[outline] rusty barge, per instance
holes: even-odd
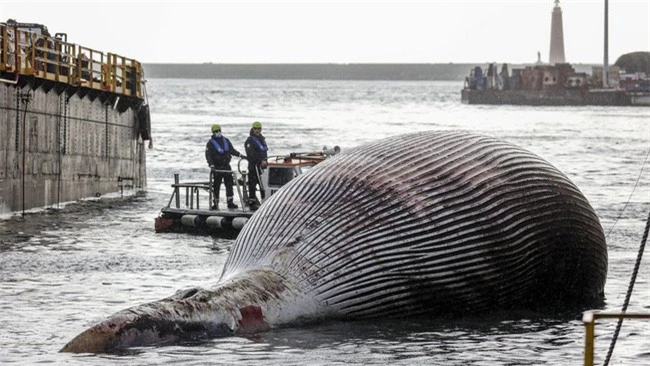
[[[11,20],[0,24],[0,214],[8,214],[40,207],[45,207],[130,189],[134,191],[146,188],[146,170],[145,141],[151,140],[150,118],[142,66],[138,61],[113,53],[100,51],[69,42],[65,33],[50,34],[46,26],[33,23],[20,23]]]

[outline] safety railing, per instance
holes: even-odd
[[[199,210],[201,205],[199,194],[201,190],[208,192],[207,206],[207,210],[215,203],[213,187],[213,174],[209,174],[209,181],[197,182],[179,182],[179,173],[174,173],[174,184],[172,184],[173,191],[167,206],[178,209],[194,209]],[[247,178],[247,173],[242,171],[239,175],[235,172],[230,170],[214,170],[215,173],[231,174],[233,178],[234,186],[241,209],[243,210],[244,204],[248,199],[248,194],[246,186]],[[184,208],[181,204],[181,197],[185,196]],[[181,188],[185,188],[185,195],[182,194]],[[220,189],[224,191],[225,187],[224,183]]]
[[[583,313],[583,322],[585,326],[585,341],[584,364],[586,366],[594,366],[594,353],[595,325],[597,319],[650,319],[650,313],[616,313],[594,312],[588,312]]]
[[[140,62],[112,53],[106,53],[69,42],[60,38],[52,37],[23,30],[5,23],[0,23],[0,69],[6,81],[8,75],[15,76],[16,81],[20,75],[31,76],[73,85],[136,97],[143,98],[143,70]]]

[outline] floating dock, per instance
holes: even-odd
[[[159,216],[155,218],[154,223],[155,230],[159,233],[170,232],[186,232],[203,233],[226,238],[235,238],[253,215],[257,208],[248,206],[248,181],[250,172],[241,168],[242,159],[239,163],[236,171],[218,171],[225,174],[232,174],[234,184],[235,200],[239,207],[235,209],[218,209],[226,206],[222,203],[215,202],[214,198],[225,195],[215,193],[213,189],[212,175],[209,173],[209,180],[200,182],[180,182],[178,174],[174,174],[174,182],[171,186],[173,190],[167,206],[162,208]],[[306,173],[313,167],[340,152],[340,148],[336,146],[332,149],[325,148],[319,152],[296,152],[281,156],[272,156],[267,159],[267,165],[259,178],[262,204],[288,183],[299,176]],[[206,198],[201,199],[201,191]],[[217,208],[211,209],[214,204]]]

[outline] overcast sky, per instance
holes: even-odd
[[[512,63],[535,62],[539,50],[543,61],[548,61],[551,17],[554,0],[488,0],[368,1],[357,0],[323,1],[302,0],[290,1],[196,1],[92,0],[68,1],[0,0],[0,22],[11,18],[21,22],[45,23],[51,33],[66,32],[70,42],[100,50],[113,52],[147,63],[367,63],[460,63],[507,62]],[[576,63],[599,63],[603,62],[604,0],[560,0],[563,14],[566,61]],[[609,0],[609,59],[612,64],[622,53],[650,50],[650,0]]]

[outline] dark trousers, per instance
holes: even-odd
[[[250,168],[248,183],[249,196],[249,200],[253,200],[256,199],[256,186],[259,185],[260,187],[260,193],[262,200],[265,196],[265,193],[263,189],[260,181],[261,173],[261,167],[258,165],[254,165],[251,170]]]
[[[214,199],[217,203],[220,193],[221,182],[222,178],[226,189],[226,197],[229,198],[234,196],[233,189],[233,183],[234,185],[232,173],[216,172],[212,172],[213,179]],[[217,170],[230,170],[230,167],[217,167]]]

